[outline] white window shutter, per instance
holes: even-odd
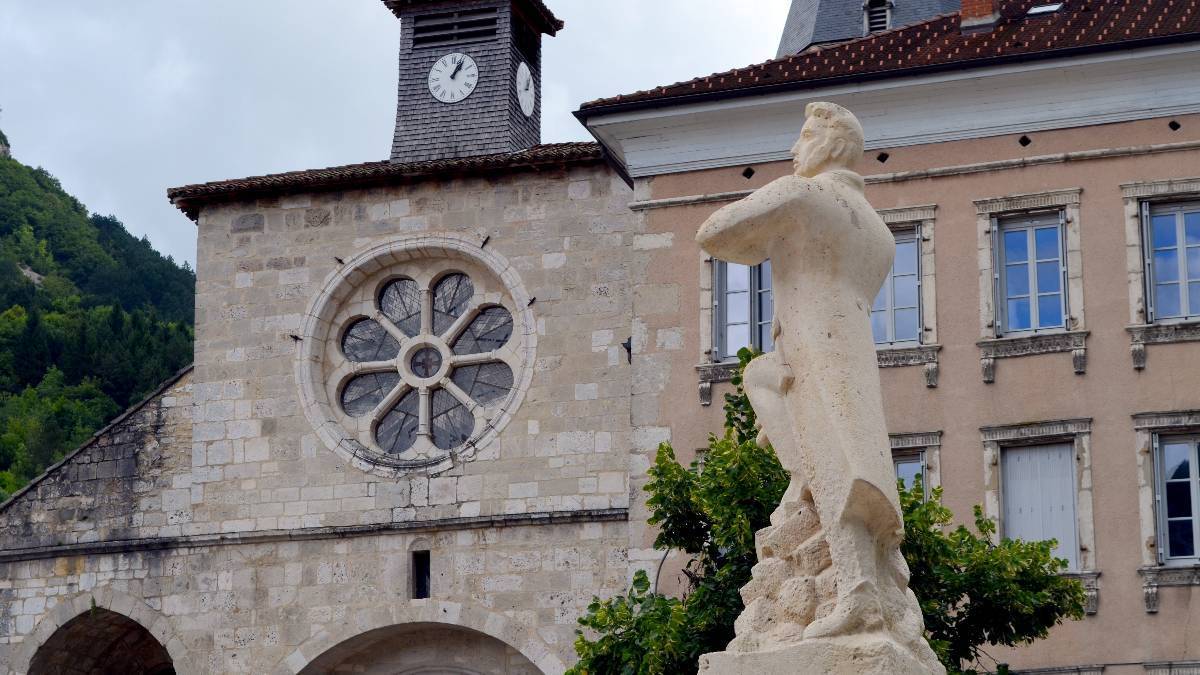
[[[1166,535],[1167,531],[1165,511],[1165,506],[1163,502],[1164,468],[1163,470],[1159,438],[1158,434],[1152,434],[1152,448],[1154,479],[1154,503],[1156,530],[1156,559],[1159,565],[1164,564],[1167,545]]]
[[[1052,445],[1007,448],[1002,451],[1003,535],[1008,538],[1035,541],[1055,539],[1058,543],[1053,555],[1068,560],[1070,570],[1079,570],[1079,555],[1076,530],[1074,449],[1070,442]]]
[[[1070,319],[1070,304],[1068,280],[1067,241],[1067,224],[1065,211],[1059,210],[1059,219],[1060,259],[1061,306],[1063,315],[1062,322],[1064,329],[1070,330],[1071,326]]]
[[[999,231],[999,220],[993,217],[990,224],[990,235],[993,271],[993,319],[994,327],[993,334],[997,337],[1003,335],[1005,328],[1003,319],[1004,315],[1003,300],[1000,281],[1002,257],[999,247],[1000,242]]]
[[[1145,315],[1144,319],[1147,324],[1155,322],[1154,293],[1154,283],[1152,263],[1153,251],[1151,233],[1150,204],[1144,201],[1140,203],[1140,225],[1142,244],[1142,255],[1144,282],[1143,286]]]

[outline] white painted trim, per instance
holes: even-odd
[[[634,178],[639,177],[785,160],[802,124],[805,102],[831,99],[857,112],[867,132],[866,148],[889,148],[1196,113],[1200,113],[1200,70],[1193,68],[1200,44],[1187,44],[887,79],[606,114],[598,113],[586,121],[587,126]]]

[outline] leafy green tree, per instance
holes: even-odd
[[[754,355],[742,349],[735,393],[725,396],[725,434],[712,437],[702,465],[680,466],[669,443],[660,446],[646,487],[652,523],[660,529],[654,546],[661,550],[677,550],[689,556],[684,571],[689,587],[681,599],[655,592],[645,571],[636,572],[630,591],[606,600],[594,598],[580,624],[575,646],[580,661],[568,672],[572,675],[653,675],[697,672],[699,655],[723,650],[734,635],[733,622],[744,607],[738,590],[750,580],[755,559],[754,532],[767,525],[789,482],[772,449],[756,446],[755,415],[742,389],[741,371]],[[1084,591],[1078,582],[1058,575],[1067,562],[1053,557],[1054,542],[995,541],[995,526],[976,506],[975,533],[964,526],[946,531],[954,517],[942,504],[940,487],[927,500],[920,484],[900,490],[907,534],[901,548],[912,571],[911,586],[920,601],[931,645],[951,673],[975,673],[986,645],[1016,646],[1044,638],[1054,624],[1083,616]]]
[[[114,217],[92,215],[45,170],[27,167],[10,158],[0,157],[0,500],[17,489],[83,441],[119,411],[138,401],[192,359],[195,272],[156,252],[145,238],[134,237]]]

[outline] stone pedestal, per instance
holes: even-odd
[[[915,657],[910,649],[897,643],[884,634],[861,634],[837,638],[808,640],[778,650],[740,653],[726,652],[708,654],[701,657],[699,671],[700,675],[928,675],[930,668]]]

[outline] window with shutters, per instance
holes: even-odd
[[[1065,253],[1063,212],[1024,215],[999,219],[995,231],[996,283],[997,335],[1025,334],[1063,330],[1067,323],[1067,300],[1065,291],[1067,271]]]
[[[921,292],[920,249],[915,229],[895,232],[896,251],[893,265],[873,304],[871,318],[874,341],[878,345],[920,344],[922,326],[920,296]]]
[[[1146,306],[1150,321],[1156,323],[1200,320],[1200,201],[1183,203],[1153,204],[1143,203],[1143,244],[1146,285]]]
[[[940,486],[939,456],[942,435],[940,431],[925,432],[889,434],[894,468],[897,478],[907,488],[913,487],[919,475],[926,495],[933,489]]]
[[[891,9],[889,0],[868,0],[864,5],[864,26],[866,34],[887,30],[890,26],[890,9]]]
[[[1031,541],[1056,540],[1054,555],[1069,562],[1068,571],[1074,574],[1095,572],[1096,554],[1093,514],[1093,491],[1091,449],[1091,419],[1083,418],[986,427],[981,428],[984,454],[985,514],[997,522],[999,535],[1004,538]]]
[[[1054,444],[1004,448],[1001,453],[1001,493],[1003,502],[1000,534],[1005,538],[1032,541],[1056,540],[1054,555],[1069,562],[1069,570],[1079,570],[1079,550],[1076,527],[1075,467],[1073,447],[1069,442]]]
[[[1066,353],[1072,357],[1066,361],[1076,374],[1085,374],[1087,366],[1087,332],[1084,313],[1080,212],[1081,188],[1069,188],[1044,192],[976,200],[980,268],[979,273],[981,337],[979,343],[982,375],[985,383],[995,382],[998,360],[1039,354]]]
[[[1198,463],[1197,450],[1200,438],[1193,436],[1166,436],[1156,437],[1155,450],[1157,472],[1157,492],[1160,549],[1164,560],[1169,562],[1184,561],[1195,562],[1197,542],[1200,538],[1200,520],[1197,516],[1196,506],[1200,501],[1200,476],[1197,471]]]
[[[713,309],[714,323],[714,361],[725,361],[736,360],[738,349],[749,347],[761,352],[770,352],[773,348],[771,329],[773,317],[773,305],[770,260],[754,267],[721,261],[714,261],[715,272],[714,305]]]

